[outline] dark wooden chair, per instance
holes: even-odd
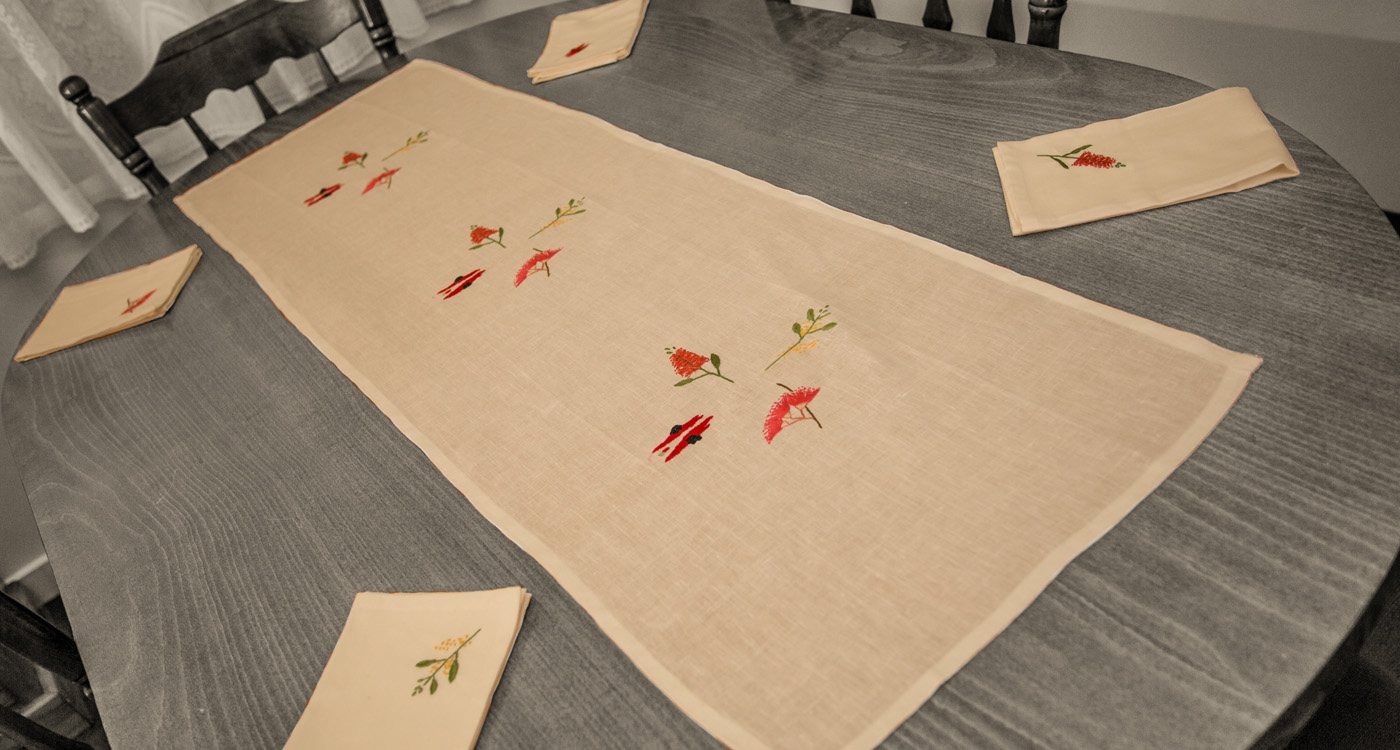
[[[1067,0],[1029,0],[1030,22],[1027,44],[1058,49],[1060,24],[1066,10]],[[992,0],[986,35],[989,38],[1015,42],[1015,31],[1010,0]],[[947,31],[951,30],[953,21],[947,0],[927,0],[922,18],[923,26]],[[874,18],[875,14],[872,0],[853,0],[851,14]]]
[[[0,593],[0,644],[29,662],[50,672],[65,682],[64,696],[75,709],[93,724],[98,723],[96,706],[92,699],[85,670],[75,643],[63,632],[4,593]],[[0,707],[0,737],[19,743],[20,747],[35,750],[93,750],[91,745],[63,736],[8,708]]]
[[[265,118],[272,118],[276,112],[256,83],[276,60],[286,57],[299,58],[314,53],[328,85],[338,82],[320,50],[356,23],[363,24],[384,66],[390,69],[403,61],[380,0],[307,0],[293,3],[276,0],[250,0],[222,12],[162,43],[152,70],[135,88],[109,104],[91,94],[86,80],[73,75],[60,82],[60,93],[77,107],[78,113],[116,157],[155,195],[169,183],[135,139],[136,134],[183,119],[209,156],[219,150],[190,115],[203,107],[210,92],[219,89],[237,90],[248,85]]]

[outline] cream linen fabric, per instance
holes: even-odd
[[[244,265],[288,318],[357,384],[488,518],[548,569],[656,685],[720,740],[735,748],[868,748],[879,742],[1027,606],[1063,566],[1124,516],[1203,441],[1243,388],[1259,360],[1090,301],[931,241],[870,221],[643,139],[584,114],[490,85],[444,66],[418,60],[176,199],[181,208]],[[385,163],[399,169],[390,187],[360,194],[359,182],[309,208],[303,201],[338,178],[343,150],[368,150],[371,163],[421,130],[429,141]],[[785,389],[820,388],[809,406],[816,419],[796,420],[767,442],[764,427]],[[720,373],[682,385],[666,348],[721,355]],[[672,430],[699,415],[712,418],[701,441],[653,452]],[[778,360],[825,305],[828,313],[801,348]],[[503,246],[470,238],[471,226],[504,230]],[[581,198],[585,210],[555,223],[556,211]],[[545,273],[535,251],[558,250]],[[446,293],[480,270],[472,285],[448,299]]]
[[[549,34],[540,58],[527,72],[535,84],[619,61],[629,56],[648,7],[648,0],[616,0],[600,6],[557,16],[552,20]]]
[[[15,360],[22,362],[121,331],[162,317],[172,305],[201,257],[199,247],[192,246],[155,261],[105,277],[63,288],[42,320],[15,356]]]
[[[284,746],[290,750],[384,750],[388,748],[412,748],[416,750],[466,750],[474,746],[531,599],[523,588],[513,587],[490,591],[453,593],[358,593],[343,630],[301,718]]]
[[[992,149],[1001,178],[1013,236],[1078,224],[1245,189],[1299,174],[1298,168],[1276,132],[1245,88],[1226,88],[1175,105],[1116,120],[1105,121],[1017,142],[1000,142]],[[1045,155],[1062,155],[1088,144],[1085,150],[1057,161]],[[1079,159],[1085,151],[1101,159]]]

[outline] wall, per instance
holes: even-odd
[[[1395,0],[1350,0],[1338,4],[1311,0],[1173,0],[1170,4],[1148,0],[1070,0],[1061,33],[1061,49],[1143,65],[1197,80],[1212,87],[1247,86],[1265,111],[1307,136],[1339,161],[1387,211],[1400,212],[1400,75],[1400,3]],[[983,35],[991,0],[950,0],[955,32]],[[878,17],[918,25],[924,0],[874,0]],[[1012,0],[1019,41],[1024,42],[1029,22],[1026,0]],[[845,12],[850,0],[795,0],[798,4]]]

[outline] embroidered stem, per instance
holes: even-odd
[[[428,135],[429,131],[421,131],[415,136],[409,138],[404,146],[384,157],[381,161],[386,161],[393,156],[397,154],[410,149],[428,140]]]
[[[455,658],[463,647],[470,644],[476,635],[480,633],[480,628],[469,636],[461,643],[457,647],[448,657],[436,661],[432,670],[428,675],[418,681],[418,686],[414,688],[412,695],[416,695],[422,692],[424,684],[432,683],[432,688],[430,692],[435,692],[436,688],[436,684],[435,678],[438,673]]]
[[[807,315],[808,325],[804,327],[799,323],[793,324],[793,330],[798,336],[798,340],[781,354],[765,368],[765,372],[779,362],[800,345],[809,334],[819,331],[825,331],[835,327],[836,323],[830,323],[820,328],[817,327],[819,322],[830,315],[827,307],[823,307],[820,311],[808,310]]]

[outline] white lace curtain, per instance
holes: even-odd
[[[99,205],[105,201],[143,199],[148,193],[108,152],[58,93],[57,84],[70,73],[84,76],[96,94],[110,100],[133,88],[151,66],[161,42],[239,0],[0,0],[0,264],[15,269],[33,259],[42,236],[63,225],[81,233],[97,224]],[[195,117],[213,140],[222,145],[262,122],[257,106],[247,92],[217,92]],[[189,130],[180,123],[142,135],[139,139],[163,172],[173,177],[204,158]],[[320,85],[314,63],[286,60],[275,65],[263,88],[279,110],[307,96]],[[382,0],[400,43],[428,31],[423,14],[471,0]],[[324,51],[337,75],[351,69],[372,51],[366,34],[350,31]]]

